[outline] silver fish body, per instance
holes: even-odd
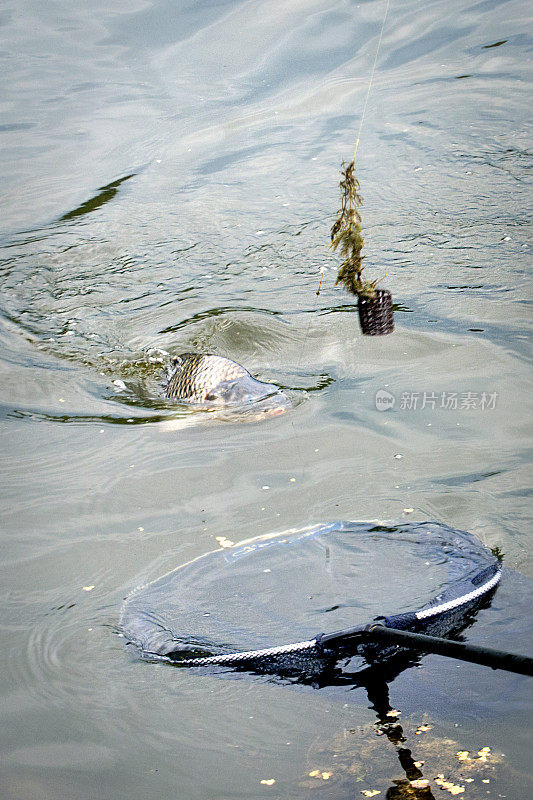
[[[207,354],[185,353],[173,358],[168,372],[166,386],[166,397],[183,402],[211,407],[230,408],[246,411],[250,409],[263,415],[276,415],[288,410],[292,405],[289,399],[277,386],[257,380],[241,365],[225,357]]]

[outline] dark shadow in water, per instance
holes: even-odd
[[[136,173],[132,173],[108,184],[98,189],[98,194],[86,201],[76,208],[63,215],[59,220],[61,222],[68,221],[77,217],[85,215],[96,210],[110,201],[115,197],[121,184],[126,181],[135,176]]]
[[[72,415],[66,414],[62,415],[26,410],[13,409],[5,413],[5,419],[32,419],[38,421],[68,424],[91,424],[95,423],[102,424],[104,423],[118,425],[141,425],[165,421],[174,418],[169,415],[138,416],[133,418],[127,418],[122,416],[102,415]]]
[[[405,780],[395,780],[393,784],[387,791],[386,796],[387,800],[395,798],[410,797],[428,800],[434,800],[434,796],[429,786],[417,788],[410,782],[425,779],[420,766],[421,762],[415,760],[411,750],[407,745],[407,741],[402,727],[393,711],[389,697],[389,684],[397,675],[391,675],[386,669],[380,668],[373,670],[364,686],[372,709],[376,712],[377,718],[376,727],[379,734],[384,735],[395,749],[401,766],[405,774]]]
[[[356,300],[352,303],[344,304],[327,307],[323,307],[319,309],[304,309],[294,313],[316,313],[320,316],[341,312],[354,313],[358,312],[358,305]],[[412,313],[412,309],[400,303],[393,303],[393,311],[396,311],[408,313]]]
[[[500,46],[506,43],[509,40],[501,40],[494,43],[486,45],[483,46],[483,49],[488,49]]]
[[[282,316],[284,312],[263,308],[258,308],[251,306],[224,306],[220,307],[214,307],[202,312],[199,312],[180,322],[162,329],[158,333],[162,334],[173,333],[191,324],[213,317],[221,316],[233,312],[251,312],[261,314],[266,314],[272,316]]]
[[[12,124],[4,124],[0,125],[0,132],[11,132],[23,130],[28,130],[36,127],[36,123],[14,123]]]

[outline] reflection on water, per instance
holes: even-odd
[[[531,576],[525,407],[529,396],[526,268],[529,256],[526,204],[531,157],[528,147],[527,51],[523,5],[516,1],[391,2],[358,153],[367,271],[391,289],[396,303],[396,333],[385,338],[360,336],[354,305],[334,285],[336,259],[328,249],[340,163],[352,150],[384,11],[382,0],[333,0],[171,2],[164,0],[48,5],[26,0],[0,16],[3,36],[2,207],[0,402],[5,456],[2,467],[4,592],[2,694],[5,773],[0,784],[7,797],[93,797],[96,775],[104,796],[264,797],[353,795],[349,757],[344,777],[308,786],[317,748],[332,749],[341,732],[374,724],[365,693],[309,692],[256,682],[185,679],[129,661],[112,634],[122,599],[138,580],[148,580],[214,547],[217,535],[235,539],[332,519],[439,519],[505,551],[508,564]],[[397,704],[419,719],[427,712],[440,735],[467,749],[489,745],[509,759],[498,791],[511,799],[525,796],[530,766],[521,732],[527,725],[526,693],[501,677],[425,659],[422,668],[399,675],[391,687]],[[162,397],[161,382],[169,356],[193,350],[224,354],[291,394],[291,413],[250,425],[171,404]],[[526,650],[532,634],[510,611],[511,593],[472,629],[488,639],[506,631],[505,647]],[[364,779],[384,793],[398,773],[397,756],[369,746]],[[461,406],[461,397],[495,396],[493,407]],[[376,406],[376,393],[386,391],[396,403],[385,413]],[[459,399],[455,409],[439,402],[452,393]],[[320,268],[327,267],[320,297],[316,297]],[[488,791],[474,781],[464,796]]]
[[[78,207],[68,212],[61,217],[59,221],[67,221],[91,212],[96,210],[106,203],[110,202],[116,195],[121,184],[135,175],[131,174],[112,182],[105,186],[99,188],[98,194],[83,203]]]

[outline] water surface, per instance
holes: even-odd
[[[217,535],[233,540],[337,519],[440,520],[503,550],[508,566],[531,579],[527,407],[530,394],[528,298],[529,52],[524,5],[515,0],[392,1],[358,150],[368,271],[391,289],[398,306],[394,336],[362,338],[350,299],[334,286],[336,261],[326,244],[337,201],[338,166],[352,154],[384,11],[384,3],[313,0],[196,3],[149,0],[46,4],[25,0],[2,10],[2,198],[0,405],[3,437],[2,494],[2,793],[9,798],[179,797],[197,799],[327,796],[346,799],[369,787],[384,792],[403,773],[391,744],[375,736],[375,715],[363,690],[304,690],[260,680],[234,681],[195,676],[131,660],[114,634],[122,599],[133,587],[216,547]],[[506,757],[487,788],[478,775],[463,796],[523,798],[530,783],[527,682],[429,657],[391,684],[391,702],[410,719],[410,745],[417,725],[429,719],[435,744],[454,741],[437,771],[446,771],[458,750],[489,746]],[[168,405],[160,396],[160,379],[168,354],[203,349],[236,359],[261,380],[275,381],[295,398],[294,412],[262,423],[224,422]],[[511,589],[479,630],[485,642],[531,652],[531,631],[521,629]],[[394,394],[395,407],[386,414],[375,407],[380,389]],[[341,739],[347,772],[334,776]],[[334,773],[327,781],[308,776],[317,767]],[[328,268],[320,297],[316,293],[321,267]]]

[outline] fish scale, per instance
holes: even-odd
[[[230,381],[246,376],[251,376],[243,367],[225,357],[212,355],[189,353],[185,353],[173,359],[172,364],[174,371],[170,374],[167,386],[166,394],[168,398],[187,400],[200,403],[205,402],[208,394],[223,382]]]

